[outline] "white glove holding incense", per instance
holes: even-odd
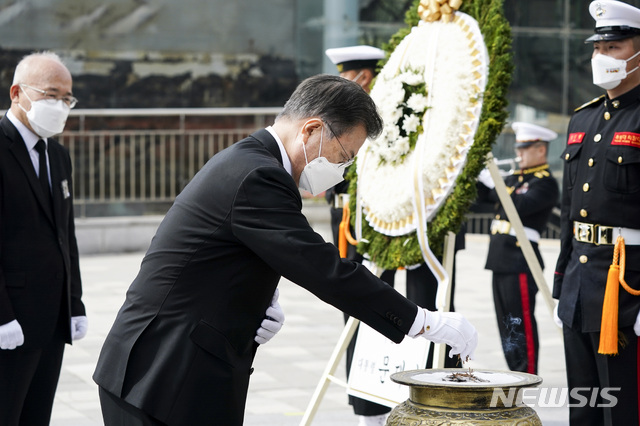
[[[474,354],[478,341],[478,334],[474,326],[469,323],[460,313],[452,312],[443,313],[435,311],[430,311],[423,309],[425,313],[425,321],[423,337],[435,343],[444,343],[452,347],[449,353],[450,358],[458,354],[463,362],[467,361],[474,358]]]
[[[254,340],[260,344],[265,344],[274,336],[279,332],[283,325],[285,317],[284,318],[284,313],[278,301],[279,291],[276,287],[271,304],[267,309],[265,314],[266,318],[262,322],[256,333]]]
[[[88,320],[86,316],[75,316],[71,318],[71,334],[72,340],[78,340],[84,338],[88,330]]]
[[[10,322],[0,326],[0,349],[5,350],[10,350],[14,349],[18,346],[21,346],[24,342],[24,335],[21,327],[17,320],[14,320]]]

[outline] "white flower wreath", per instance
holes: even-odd
[[[466,156],[472,145],[482,109],[483,93],[487,79],[488,55],[477,21],[463,13],[457,13],[451,22],[420,22],[398,45],[381,71],[371,91],[371,96],[378,107],[385,124],[382,135],[375,140],[368,140],[357,157],[356,237],[361,240],[362,218],[376,232],[390,237],[417,236],[424,258],[439,279],[444,278],[444,272],[430,250],[426,236],[428,223],[435,215],[453,189],[457,177],[464,167]]]

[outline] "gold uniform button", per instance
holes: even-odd
[[[580,263],[584,264],[588,262],[588,257],[585,255],[581,255],[579,258]]]
[[[583,186],[583,190],[584,192],[588,192],[590,187],[589,184],[590,183],[585,183]]]
[[[594,159],[592,158],[591,157],[588,161],[588,165],[589,167],[593,167],[594,163]]]
[[[602,138],[602,135],[600,134],[596,134],[594,137],[594,141],[596,142],[600,142]]]
[[[570,155],[568,152],[565,156],[565,160],[569,160],[570,159]]]
[[[609,120],[611,117],[610,113],[608,111],[604,113],[604,118],[605,120]]]
[[[583,218],[588,216],[588,212],[584,209],[581,209],[580,212],[581,217],[583,217]]]
[[[621,164],[622,164],[623,160],[623,158],[624,157],[620,156],[618,158],[618,163]]]

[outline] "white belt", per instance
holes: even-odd
[[[516,237],[515,231],[509,222],[504,220],[498,220],[494,219],[491,224],[491,233],[495,235],[496,234],[508,234]],[[540,239],[540,233],[534,229],[527,227],[523,227],[526,236],[529,241],[533,242],[538,243]]]
[[[607,226],[574,221],[574,237],[577,241],[597,245],[614,245],[618,236],[623,236],[626,245],[640,245],[640,230],[628,228]]]

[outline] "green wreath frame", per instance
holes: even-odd
[[[429,225],[427,233],[430,247],[435,256],[441,257],[445,238],[449,231],[458,232],[470,207],[477,195],[476,184],[477,176],[485,166],[486,155],[490,152],[494,142],[503,129],[508,113],[506,109],[508,88],[511,82],[513,68],[511,48],[511,31],[510,26],[503,13],[503,0],[465,0],[459,10],[474,18],[478,22],[489,56],[489,66],[487,83],[483,98],[483,104],[478,127],[472,146],[468,152],[465,166],[457,178],[454,189]],[[422,252],[415,232],[403,236],[391,237],[377,232],[362,218],[362,240],[358,243],[357,251],[368,256],[375,264],[385,269],[395,269],[424,262]],[[383,67],[390,55],[406,35],[419,23],[418,8],[420,0],[415,0],[405,15],[405,21],[408,26],[399,30],[383,47],[388,56],[377,64],[379,69]],[[351,225],[355,223],[357,180],[356,167],[352,165],[346,177],[349,182]]]

